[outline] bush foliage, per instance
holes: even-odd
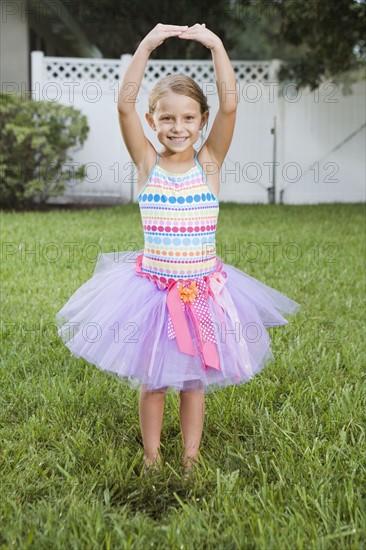
[[[75,149],[82,145],[88,136],[89,128],[86,116],[73,107],[50,102],[25,99],[19,95],[1,93],[0,98],[0,191],[1,203],[4,208],[20,209],[45,203],[49,197],[63,194],[66,182],[83,179],[85,175],[85,165],[80,165],[74,170],[69,153],[69,149]]]

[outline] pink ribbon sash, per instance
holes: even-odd
[[[225,309],[221,295],[226,281],[226,274],[222,269],[223,265],[221,260],[217,257],[217,269],[209,275],[199,278],[187,280],[176,280],[165,283],[152,276],[146,272],[142,271],[142,260],[143,254],[139,254],[135,262],[135,272],[155,282],[159,289],[167,289],[167,306],[169,311],[168,334],[169,339],[176,338],[179,351],[194,356],[196,352],[189,329],[186,314],[189,316],[195,333],[202,365],[205,370],[209,367],[220,370],[220,362],[217,349],[217,343],[208,300],[209,295],[224,312]]]

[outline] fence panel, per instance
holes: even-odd
[[[324,202],[356,202],[365,200],[365,80],[354,83],[352,95],[344,96],[334,82],[324,82],[316,92],[302,91],[296,93],[293,84],[279,86],[275,76],[280,61],[232,61],[236,75],[239,100],[236,125],[232,143],[221,171],[220,201],[268,203],[275,178],[275,200],[294,204]],[[135,201],[137,196],[137,180],[135,168],[124,145],[118,123],[117,109],[118,87],[132,56],[128,54],[122,55],[120,60],[100,59],[48,57],[37,51],[32,53],[32,93],[34,98],[60,102],[80,109],[87,117],[91,129],[88,139],[81,150],[72,152],[74,161],[87,164],[87,178],[82,182],[70,182],[64,195],[51,202],[70,202],[113,203]],[[148,96],[155,83],[166,74],[184,73],[195,79],[207,96],[210,107],[209,132],[218,108],[218,99],[212,62],[200,60],[154,60],[148,61],[136,104],[146,135],[158,151],[162,147],[144,117],[148,109]],[[199,139],[194,147],[200,149]]]

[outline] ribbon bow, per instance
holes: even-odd
[[[220,363],[216,345],[215,333],[211,317],[208,301],[208,285],[206,280],[203,278],[189,283],[178,281],[174,282],[168,291],[167,301],[167,305],[170,315],[168,325],[168,339],[176,338],[179,350],[184,353],[195,356],[196,352],[191,337],[185,313],[186,312],[190,318],[195,331],[203,368],[211,367],[220,371]]]
[[[159,288],[168,290],[166,303],[169,311],[168,334],[169,339],[176,338],[179,351],[194,356],[196,352],[188,326],[186,314],[190,317],[195,333],[203,368],[211,367],[220,371],[220,363],[216,344],[217,344],[208,301],[209,295],[225,310],[223,302],[220,295],[226,281],[222,271],[222,261],[217,257],[217,270],[209,275],[194,280],[184,281],[180,279],[165,283],[154,278],[148,273],[142,271],[142,253],[136,260],[135,269],[138,274],[153,280]]]

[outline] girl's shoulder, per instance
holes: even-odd
[[[151,164],[151,168],[152,168],[156,161],[158,156],[158,153],[152,143],[148,140],[147,141],[148,143],[146,149],[144,158],[141,164],[141,167],[149,167]]]
[[[207,147],[204,143],[201,148],[197,153],[197,159],[200,165],[206,168],[210,173],[219,173],[221,168],[222,163],[218,163],[212,156],[209,152]]]
[[[201,148],[197,153],[196,157],[204,176],[208,186],[218,200],[220,189],[220,172],[222,164],[220,164],[214,160],[208,151],[208,150],[204,143]]]
[[[145,184],[150,174],[156,163],[158,157],[158,153],[153,146],[149,140],[149,145],[147,148],[146,153],[143,160],[140,165],[136,165],[137,172],[138,176],[138,194]]]

